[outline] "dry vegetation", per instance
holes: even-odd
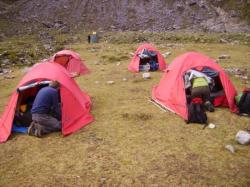
[[[209,113],[209,120],[215,124],[217,128],[202,130],[202,126],[195,124],[187,124],[179,117],[169,112],[164,112],[149,102],[152,86],[159,82],[162,72],[153,72],[151,80],[142,80],[141,74],[133,74],[127,71],[127,66],[131,58],[129,52],[134,52],[139,43],[129,44],[112,44],[103,42],[99,44],[90,45],[85,42],[68,46],[66,47],[78,51],[92,72],[87,75],[77,79],[78,84],[91,95],[93,105],[92,113],[95,117],[95,121],[79,131],[69,136],[63,138],[60,133],[55,133],[40,139],[20,134],[13,134],[7,142],[0,145],[0,186],[250,186],[250,151],[249,146],[242,146],[237,144],[234,139],[238,130],[250,128],[250,119],[234,115],[227,109],[218,109],[213,113]],[[175,44],[171,47],[163,42],[155,46],[162,52],[171,51],[172,55],[166,58],[168,64],[178,55],[187,51],[195,50],[215,58],[224,53],[231,55],[231,59],[219,62],[224,67],[231,67],[250,68],[250,47],[245,45],[217,44],[195,44],[191,43],[181,44]],[[20,69],[15,69],[16,78],[12,80],[0,80],[1,91],[0,96],[1,103],[0,112],[2,112],[12,91],[22,76]],[[239,91],[246,85],[234,76],[230,76]],[[234,155],[223,148],[228,144],[233,144],[237,150]],[[116,81],[112,86],[105,83],[110,80]],[[127,81],[122,80],[127,77]]]

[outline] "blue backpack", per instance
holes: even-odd
[[[155,61],[150,61],[150,71],[157,71],[159,67],[159,64]]]

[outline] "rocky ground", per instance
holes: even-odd
[[[139,0],[134,1],[124,0],[120,1],[110,0],[83,0],[54,0],[50,1],[46,0],[18,0],[14,1],[0,0],[0,17],[21,23],[25,26],[24,31],[29,32],[34,29],[37,30],[43,28],[57,29],[64,33],[70,30],[86,30],[88,31],[93,29],[97,30],[122,31],[153,31],[157,32],[162,31],[189,30],[187,31],[236,32],[249,32],[250,15],[249,11],[250,7],[250,0],[244,0],[237,1],[231,0],[201,0],[203,1],[193,0],[168,1],[162,0],[147,1]],[[19,32],[18,28],[13,29]]]

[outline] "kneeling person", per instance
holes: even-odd
[[[190,80],[192,80],[191,91],[191,97],[192,99],[198,97],[200,97],[202,100],[206,109],[211,112],[215,111],[214,110],[214,108],[211,102],[210,101],[210,90],[209,85],[211,82],[212,81],[210,77],[207,76],[203,73],[199,72],[195,70],[189,70],[188,73],[190,74],[189,79]]]
[[[61,110],[59,102],[59,96],[58,91],[60,87],[60,83],[57,81],[52,81],[48,86],[41,89],[39,91],[35,99],[31,110],[33,122],[31,124],[28,129],[28,134],[40,137],[45,134],[52,132],[60,131],[61,129]],[[50,113],[55,113],[55,118],[54,116]]]

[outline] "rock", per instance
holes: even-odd
[[[131,52],[128,54],[133,57],[135,55],[133,54],[135,53]]]
[[[216,127],[215,124],[211,123],[209,123],[208,128],[213,129]]]
[[[99,81],[95,81],[95,84],[99,84]]]
[[[220,43],[228,43],[230,42],[225,39],[221,38],[220,41]]]
[[[3,51],[1,55],[0,56],[1,56],[5,57],[9,55],[9,52],[7,51]]]
[[[115,83],[114,81],[107,81],[107,84],[111,85]]]
[[[117,29],[117,27],[113,25],[112,25],[111,24],[110,29],[113,31]]]
[[[8,59],[3,59],[2,61],[2,65],[9,65],[10,64],[10,60]]]
[[[248,76],[244,75],[246,76],[241,76],[241,79],[246,80],[248,80]]]
[[[49,44],[45,44],[43,45],[46,50],[51,51],[53,50],[51,45]]]
[[[58,29],[59,28],[63,25],[60,23],[55,23],[54,26],[54,28]]]
[[[16,77],[13,75],[7,75],[3,77],[6,79],[14,79]]]
[[[174,47],[174,44],[168,44],[165,46],[170,47]]]
[[[129,80],[126,78],[121,79],[124,81],[125,81]]]
[[[116,65],[119,66],[120,66],[121,63],[119,62],[118,61]]]
[[[246,131],[240,130],[236,135],[236,141],[240,144],[245,145],[250,144],[250,133]]]
[[[143,73],[142,76],[144,79],[150,79],[151,78],[151,74],[147,72],[145,73]]]
[[[57,30],[59,31],[63,34],[66,34],[70,32],[70,31],[69,27],[65,26],[64,26],[59,29]]]
[[[166,57],[171,55],[171,52],[167,51],[169,52],[166,52],[162,55],[165,57],[166,59]]]
[[[1,72],[0,73],[3,75],[11,72],[11,70],[5,69],[1,69]]]
[[[182,11],[185,9],[183,5],[180,3],[179,2],[176,6],[177,10]]]
[[[6,37],[4,33],[1,33],[0,36],[0,38],[5,38]]]
[[[230,43],[233,45],[239,45],[241,43],[237,40],[233,41]]]
[[[231,57],[232,56],[225,54],[220,55],[218,58],[221,59],[230,59]]]
[[[232,153],[235,153],[236,150],[235,149],[232,145],[226,145],[225,148]]]
[[[54,25],[48,22],[42,22],[43,25],[48,28],[52,28],[53,26]]]
[[[192,1],[188,2],[188,5],[191,6],[196,5],[197,4],[196,0],[190,0]]]

